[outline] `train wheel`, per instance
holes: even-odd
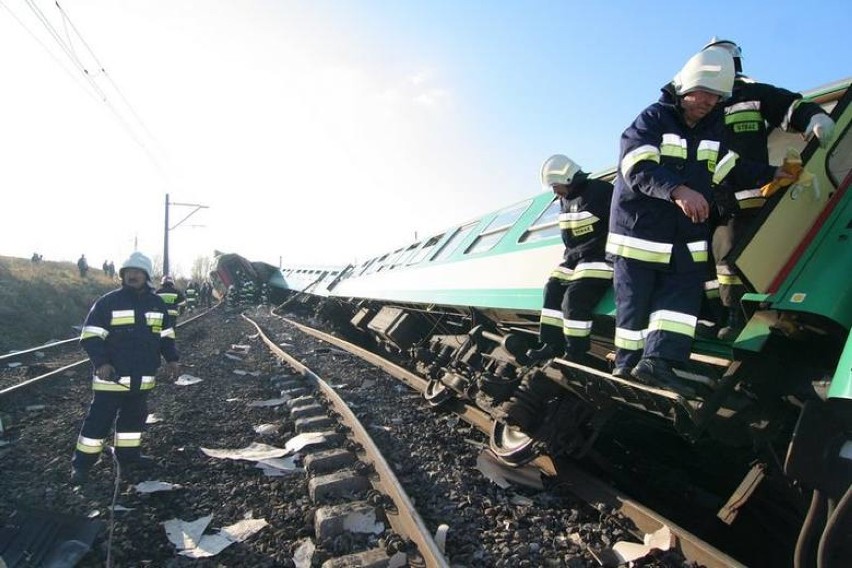
[[[499,420],[495,420],[492,424],[490,439],[490,449],[499,460],[508,465],[515,467],[523,465],[535,459],[538,455],[534,440],[522,431]]]
[[[438,379],[431,379],[428,384],[423,394],[426,401],[432,406],[436,407],[442,405],[453,397],[453,391],[446,386]]]

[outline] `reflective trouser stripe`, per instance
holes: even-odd
[[[563,313],[559,310],[544,308],[541,311],[540,323],[543,325],[555,326],[561,329],[563,326]]]
[[[614,342],[615,346],[619,348],[631,350],[639,350],[643,348],[645,343],[645,330],[632,330],[621,328],[616,328]]]
[[[565,336],[576,337],[587,337],[591,335],[592,321],[585,321],[565,319],[564,322],[563,332]]]
[[[135,432],[131,433],[123,432],[116,432],[114,442],[116,447],[139,447],[141,444],[141,432]]]
[[[88,454],[97,454],[102,451],[104,444],[104,439],[95,439],[86,437],[79,435],[75,450]]]
[[[681,334],[690,337],[694,337],[697,320],[696,316],[669,310],[659,310],[654,312],[650,315],[649,322],[648,331],[666,331]]]

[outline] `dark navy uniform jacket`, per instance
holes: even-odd
[[[767,84],[755,82],[747,77],[741,75],[736,78],[731,99],[724,101],[724,114],[725,130],[723,142],[728,148],[737,152],[741,157],[764,163],[768,162],[767,138],[772,128],[780,128],[786,131],[804,132],[813,116],[825,113],[820,106],[814,103],[803,101],[801,94]],[[766,200],[753,185],[736,186],[729,183],[725,183],[732,186],[740,210],[755,209],[761,207]]]
[[[664,89],[660,100],[646,108],[622,134],[620,157],[611,210],[607,253],[656,268],[677,271],[692,270],[708,259],[709,224],[692,222],[671,199],[671,192],[682,184],[701,193],[713,207],[712,186],[732,176],[740,183],[758,186],[772,179],[776,168],[741,159],[723,145],[724,126],[722,110],[719,106],[690,129],[685,122],[669,87]]]
[[[561,212],[559,219],[562,239],[565,246],[564,260],[571,265],[581,261],[605,261],[605,246],[609,221],[610,207],[612,196],[612,185],[606,181],[585,179],[572,186],[568,197],[560,197]]]
[[[99,298],[92,307],[85,322],[81,336],[81,344],[89,356],[95,369],[107,363],[115,368],[116,376],[114,381],[102,381],[95,376],[94,383],[95,390],[147,390],[154,387],[154,376],[160,365],[161,357],[170,362],[179,360],[175,344],[174,318],[168,313],[168,308],[162,299],[147,288],[140,294],[135,290],[124,286]]]

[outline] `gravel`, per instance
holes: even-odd
[[[281,447],[295,434],[286,407],[250,408],[247,403],[279,396],[273,383],[290,373],[269,355],[250,324],[224,309],[216,309],[209,316],[178,330],[178,345],[182,355],[183,372],[202,379],[202,383],[180,387],[163,378],[149,398],[149,410],[162,420],[150,426],[143,439],[143,451],[157,461],[154,478],[182,485],[180,490],[142,495],[122,481],[118,503],[133,510],[116,514],[111,554],[114,566],[294,566],[293,555],[304,540],[313,536],[313,512],[304,472],[282,477],[267,477],[249,462],[207,458],[199,448],[242,448],[255,441]],[[431,532],[447,524],[446,555],[450,565],[462,567],[543,566],[599,566],[591,550],[628,539],[619,516],[576,502],[570,495],[518,486],[500,488],[476,469],[477,456],[487,444],[486,437],[455,417],[432,409],[413,391],[360,360],[307,337],[263,309],[251,313],[274,340],[337,388],[380,446]],[[90,397],[89,368],[52,378],[47,383],[0,399],[2,412],[11,417],[10,445],[0,449],[3,489],[0,493],[0,519],[19,509],[39,509],[108,520],[115,475],[106,457],[92,470],[92,481],[84,492],[75,492],[69,484],[70,458]],[[162,522],[175,518],[190,521],[205,515],[214,515],[208,532],[247,518],[264,519],[270,524],[244,542],[235,544],[210,559],[194,560],[181,557],[166,537]],[[332,555],[375,544],[368,539],[319,543],[311,565],[317,566]],[[104,533],[79,566],[104,566],[107,558],[108,542]],[[638,561],[635,566],[682,566],[684,561],[670,553],[650,556]],[[224,356],[232,345],[250,345],[242,361]],[[275,433],[259,436],[253,428],[267,422],[281,425]],[[259,372],[259,376],[237,375],[233,370]],[[45,405],[42,410],[25,410],[34,405]]]

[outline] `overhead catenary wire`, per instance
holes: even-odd
[[[106,78],[134,119],[139,128],[155,145],[160,146],[138,114],[105,70],[79,31],[59,4],[55,2],[57,8],[62,16],[65,28],[67,41],[60,34],[34,0],[24,0],[25,3],[72,64],[82,75],[90,89],[83,87],[89,95],[93,96],[105,105],[113,117],[131,138],[144,152],[159,174],[165,179],[169,177],[159,158],[154,154],[149,146],[137,133],[131,124],[119,110],[110,100],[108,94],[95,79],[95,75],[89,72],[74,50],[67,27],[68,25],[99,68],[99,72]],[[68,74],[68,69],[60,63],[51,50],[31,32],[9,7],[4,4],[4,8],[13,15],[15,19],[50,55]],[[159,151],[165,157],[165,152]]]
[[[63,64],[41,39],[19,18],[17,14],[13,11],[5,4],[4,0],[0,0],[0,4],[34,41],[39,44],[48,55],[84,92],[96,102],[100,102],[94,93],[83,84],[77,76],[70,72],[68,68]]]

